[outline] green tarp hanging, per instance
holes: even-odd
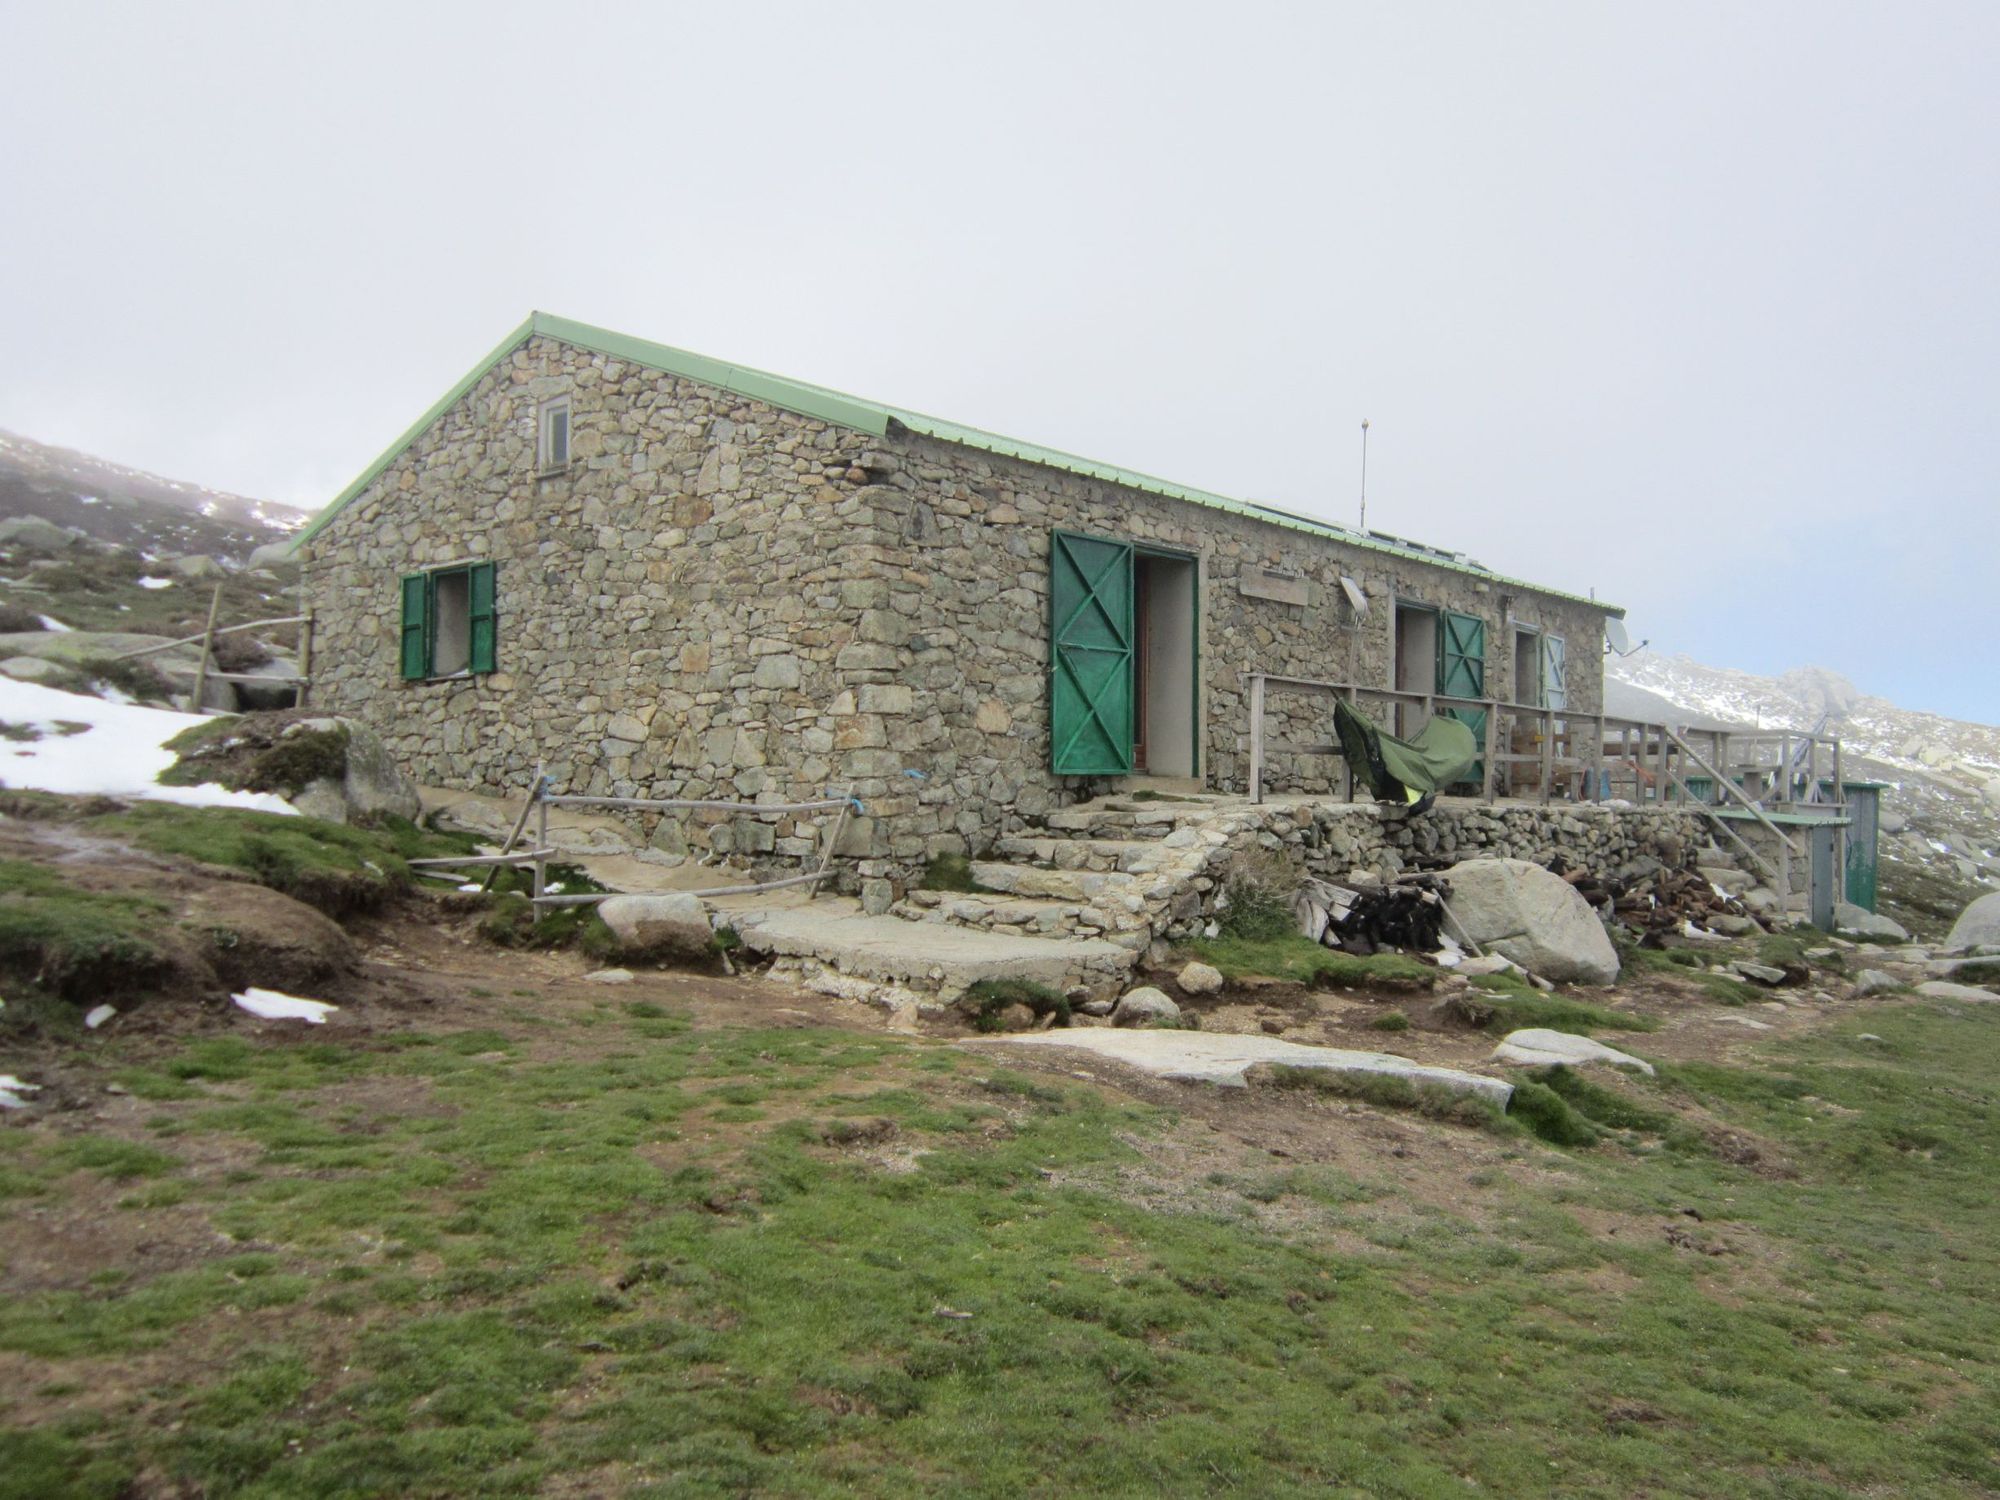
[[[1367,782],[1378,799],[1402,803],[1413,799],[1411,794],[1429,793],[1467,778],[1478,758],[1478,748],[1472,729],[1457,720],[1441,715],[1431,718],[1413,739],[1403,739],[1390,734],[1358,712],[1345,700],[1335,701],[1336,734],[1350,766]]]

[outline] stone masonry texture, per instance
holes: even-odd
[[[537,335],[486,374],[400,454],[308,546],[305,587],[316,618],[315,706],[366,720],[419,780],[466,789],[522,790],[543,761],[558,790],[585,794],[790,801],[851,787],[868,809],[850,821],[841,852],[860,859],[843,877],[904,876],[933,854],[976,852],[1098,789],[1048,771],[1048,571],[1052,528],[1090,532],[1190,554],[1200,569],[1200,772],[1212,788],[1241,791],[1247,775],[1247,675],[1252,671],[1389,685],[1396,599],[1457,610],[1486,620],[1488,696],[1513,697],[1510,619],[1566,637],[1570,714],[1600,707],[1603,611],[1585,603],[907,432],[865,435]],[[399,576],[469,559],[497,563],[499,671],[408,683],[398,677]],[[813,851],[814,824],[709,813],[644,829],[667,855],[711,853],[748,866],[796,862]],[[1268,733],[1273,742],[1331,739],[1328,700],[1272,692]],[[537,472],[537,409],[557,395],[571,401],[572,463],[557,475]],[[1332,789],[1340,764],[1330,757],[1274,757],[1266,784],[1307,793]],[[1237,585],[1249,566],[1278,567],[1305,582],[1303,605],[1248,596]],[[1343,574],[1362,584],[1372,608],[1356,622],[1341,596]]]

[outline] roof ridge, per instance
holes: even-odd
[[[1259,502],[1243,500],[900,407],[855,396],[828,387],[598,327],[537,309],[378,457],[295,538],[294,548],[310,540],[491,368],[529,338],[538,334],[594,352],[705,383],[746,397],[878,437],[886,436],[891,420],[917,434],[1324,537],[1364,550],[1400,557],[1552,597],[1586,604],[1617,617],[1625,611],[1588,597],[1507,576],[1420,543],[1397,544],[1325,520]]]

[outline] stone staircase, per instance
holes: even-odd
[[[1226,858],[1229,847],[1256,824],[1256,816],[1240,797],[1192,796],[1156,801],[1113,796],[1048,814],[1038,831],[999,839],[990,858],[972,862],[970,872],[979,889],[971,892],[912,891],[890,911],[905,920],[987,929],[1011,929],[1033,935],[1104,939],[1138,954],[1171,919],[1192,910],[1214,883],[1211,868]]]

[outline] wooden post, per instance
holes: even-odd
[[[1482,772],[1482,799],[1488,803],[1494,802],[1498,794],[1498,783],[1499,707],[1497,702],[1488,707],[1484,729],[1484,764]]]
[[[1540,789],[1540,799],[1545,804],[1551,800],[1553,786],[1554,722],[1552,712],[1545,708],[1540,711],[1541,742],[1539,771]]]
[[[543,765],[538,761],[531,788],[518,817],[500,851],[502,855],[509,854],[515,846],[538,800],[543,777]],[[482,890],[489,890],[498,867],[488,872],[482,885]]]
[[[829,871],[853,803],[853,789],[851,781],[842,792],[843,799],[829,838],[824,848],[819,866],[807,892],[808,900],[816,896],[821,884]]]
[[[213,592],[201,645],[201,655],[196,674],[190,711],[196,713],[202,712],[202,703],[209,666],[216,621],[224,587],[218,583]]]
[[[1262,802],[1264,738],[1265,678],[1263,673],[1252,674],[1250,681],[1250,748],[1249,794],[1253,805]]]
[[[300,678],[295,700],[296,706],[303,708],[307,705],[313,670],[313,648],[314,616],[309,612],[303,616],[300,626],[299,673]]]
[[[536,785],[533,793],[538,811],[538,819],[536,844],[538,855],[534,866],[533,889],[533,899],[539,902],[545,894],[546,880],[545,851],[549,848],[548,837],[548,803],[545,784],[538,765]]]
[[[1595,721],[1595,734],[1590,765],[1591,783],[1590,801],[1605,801],[1609,790],[1604,770],[1604,748],[1606,729],[1604,716],[1600,712]]]

